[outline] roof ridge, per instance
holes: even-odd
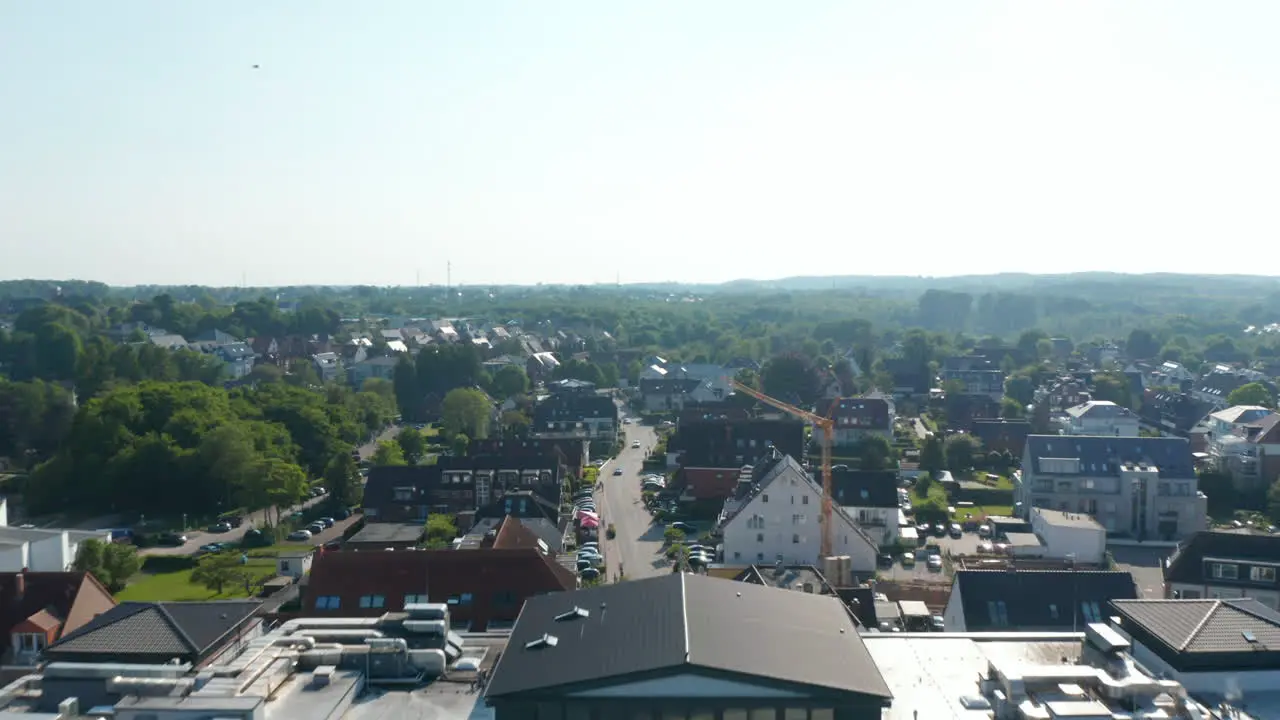
[[[1223,603],[1221,599],[1213,601],[1213,604],[1200,620],[1188,636],[1180,645],[1178,649],[1181,652],[1186,650],[1222,606]]]
[[[679,573],[680,580],[681,616],[683,636],[684,659],[684,663],[688,664],[691,663],[691,649],[688,618],[689,611],[688,604],[688,589],[686,583],[686,575],[683,571]]]
[[[1257,600],[1252,598],[1233,598],[1220,601],[1241,613],[1242,612],[1254,618],[1280,627],[1275,618],[1269,618],[1251,607],[1239,605],[1234,601],[1241,600],[1250,601],[1259,604]]]
[[[163,601],[152,603],[152,605],[192,652],[199,653],[204,649],[195,646],[195,642],[185,630],[169,612],[166,606],[168,602]]]

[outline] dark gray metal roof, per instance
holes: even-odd
[[[1144,463],[1156,466],[1162,479],[1196,479],[1189,441],[1183,438],[1163,437],[1133,437],[1032,435],[1027,438],[1027,451],[1031,460],[1033,473],[1041,473],[1040,458],[1077,458],[1082,465],[1081,476],[1119,476],[1121,463]]]
[[[202,602],[125,602],[102,614],[49,647],[47,651],[50,655],[171,655],[175,656],[200,655],[212,648],[226,635],[254,615],[262,603],[257,600],[229,600]]]
[[[1280,614],[1253,599],[1229,599],[1225,600],[1130,600],[1113,602],[1114,610],[1124,619],[1134,623],[1171,650],[1180,653],[1251,653],[1259,650],[1280,651]],[[1255,639],[1251,643],[1244,633]]]
[[[1247,572],[1242,574],[1236,581],[1208,577],[1204,558],[1209,557],[1225,560],[1235,560],[1247,565],[1252,561],[1275,563],[1280,556],[1280,536],[1259,534],[1210,531],[1202,531],[1194,534],[1184,542],[1170,559],[1164,571],[1164,581],[1198,585],[1233,585],[1241,587],[1261,587],[1266,590],[1274,591],[1277,587],[1277,582],[1254,583]]]
[[[1082,630],[1088,622],[1097,622],[1107,611],[1107,602],[1137,598],[1137,588],[1130,573],[1121,571],[1003,570],[961,570],[956,573],[952,593],[960,592],[965,622],[965,630],[970,632],[1023,630],[1027,631]]]
[[[701,669],[866,696],[890,698],[889,690],[838,599],[696,575],[672,574],[665,576],[531,598],[526,602],[487,690],[488,698],[552,690],[563,686],[599,685],[629,682],[642,673],[677,674]],[[555,637],[554,645],[529,646],[543,636]],[[575,616],[556,620],[576,607],[586,611],[587,617]]]

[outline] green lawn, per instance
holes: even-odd
[[[972,518],[977,518],[983,516],[998,516],[1009,517],[1013,515],[1013,510],[1012,506],[1006,505],[987,505],[983,506],[975,506],[972,508],[960,508],[957,513],[951,514],[951,520],[959,522],[963,522],[965,513],[972,513]]]
[[[141,573],[135,576],[128,586],[115,596],[118,601],[191,601],[224,599],[248,597],[250,593],[245,592],[243,585],[227,586],[222,594],[216,593],[202,586],[191,582],[192,569],[167,573],[149,574]],[[246,566],[254,574],[257,584],[276,575],[276,563],[274,557],[251,557]]]

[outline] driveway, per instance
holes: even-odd
[[[657,440],[654,427],[632,424],[623,426],[626,439],[623,451],[602,468],[603,491],[597,490],[597,496],[602,514],[602,524],[606,529],[611,522],[617,532],[614,540],[604,539],[604,551],[610,577],[614,576],[621,568],[628,578],[635,579],[659,575],[670,572],[662,551],[663,527],[653,525],[652,517],[642,503],[640,481],[645,448],[652,448]],[[613,475],[614,469],[620,467],[624,472],[619,476]],[[641,445],[641,449],[632,449],[631,444],[638,441]]]
[[[1164,584],[1161,560],[1173,553],[1173,549],[1165,547],[1151,547],[1120,545],[1109,545],[1108,549],[1115,561],[1117,569],[1130,572],[1134,580],[1140,599],[1162,599],[1164,595]]]
[[[357,449],[362,460],[367,459],[373,455],[377,448],[379,442],[393,440],[403,427],[393,424],[384,430],[371,441],[361,446]]]

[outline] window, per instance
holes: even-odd
[[[796,504],[795,503],[795,497],[793,494],[790,499],[792,505]]]
[[[988,601],[987,604],[990,622],[994,626],[1004,627],[1008,625],[1007,609],[1004,601]]]
[[[1258,566],[1251,568],[1251,579],[1256,582],[1268,582],[1275,583],[1277,574],[1275,567],[1266,567]]]
[[[734,559],[736,560],[740,560],[741,558],[741,553],[736,551],[734,553]]]
[[[359,607],[363,609],[370,609],[383,608],[385,605],[385,596],[381,595],[365,595],[360,597],[359,603]]]
[[[808,711],[803,708],[788,708],[784,710],[784,716],[783,720],[808,720]]]
[[[44,649],[46,645],[46,638],[43,634],[37,633],[14,633],[13,636],[16,646],[16,651],[21,653],[30,652],[38,652]]]
[[[494,605],[505,606],[515,605],[517,602],[517,597],[515,593],[511,591],[499,591],[494,594]]]
[[[809,502],[809,496],[805,495],[806,496],[802,496],[802,505],[807,505]]]
[[[757,553],[757,554],[756,558],[758,563],[764,561],[764,557],[763,553]]]
[[[797,534],[793,534],[793,541],[792,539],[793,544],[799,544],[800,540],[800,536]]]
[[[340,596],[318,596],[316,600],[315,607],[318,610],[335,610],[340,608]]]
[[[473,601],[473,597],[472,593],[462,593],[460,600],[460,605],[470,605]]]
[[[280,563],[280,569],[281,573],[291,573],[290,560],[282,560]]]
[[[1221,579],[1234,580],[1238,578],[1238,566],[1234,564],[1224,563],[1210,563],[1210,573],[1212,578]]]
[[[768,503],[769,499],[769,497],[767,493],[763,494],[762,494],[761,498],[763,503]]]
[[[756,533],[756,542],[760,543],[764,542],[764,533]]]
[[[447,598],[447,605],[458,605],[460,601],[460,597],[457,595],[452,595]]]
[[[1090,623],[1097,623],[1102,621],[1102,617],[1100,607],[1098,602],[1091,601],[1081,602],[1081,613],[1086,621]]]
[[[404,597],[404,605],[419,604],[424,604],[429,602],[427,594],[406,594]]]
[[[1059,615],[1058,606],[1055,604],[1050,604],[1049,608],[1051,619],[1055,620],[1059,620]]]

